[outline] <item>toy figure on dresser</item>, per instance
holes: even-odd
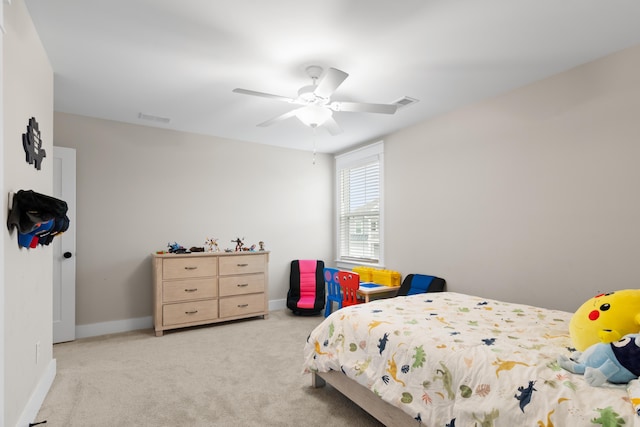
[[[263,241],[259,241],[259,251],[263,251],[265,250],[264,246],[264,242]]]
[[[232,242],[236,243],[235,251],[238,252],[242,251],[243,249],[244,244],[243,242],[244,238],[240,239],[240,238],[235,239],[237,240],[232,240]]]
[[[205,245],[207,249],[207,252],[219,252],[220,250],[217,241],[219,240],[216,238],[207,238]]]
[[[180,245],[175,242],[171,243],[168,243],[168,252],[171,253],[177,254],[181,254],[190,253],[187,249]]]

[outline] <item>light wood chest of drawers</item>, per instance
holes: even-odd
[[[156,336],[162,336],[166,330],[258,316],[266,317],[268,313],[268,251],[254,252],[167,254],[153,254],[154,324]]]

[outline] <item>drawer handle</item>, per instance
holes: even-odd
[[[245,308],[249,306],[249,304],[238,304],[237,307],[240,308]]]
[[[237,284],[237,287],[246,287],[250,285],[247,283],[243,283],[241,284]]]
[[[199,289],[197,288],[187,288],[189,289],[184,289],[185,292],[195,292]]]
[[[245,267],[249,265],[248,263],[240,263],[236,265],[239,267]]]
[[[199,267],[195,266],[187,266],[183,268],[185,268],[185,270],[195,270]]]
[[[199,313],[198,312],[198,310],[194,310],[192,311],[185,311],[185,314],[190,315]]]

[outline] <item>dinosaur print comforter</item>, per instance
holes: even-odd
[[[492,426],[512,427],[517,426],[640,426],[640,416],[636,415],[632,402],[640,401],[630,398],[626,386],[607,384],[603,387],[590,387],[581,376],[569,373],[558,366],[556,359],[559,354],[570,354],[569,322],[571,313],[510,303],[450,292],[442,292],[379,300],[344,308],[333,313],[311,332],[304,349],[304,372],[338,370],[391,404],[400,408],[429,427]]]

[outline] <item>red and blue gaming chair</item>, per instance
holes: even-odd
[[[287,307],[292,310],[294,314],[304,314],[313,315],[318,314],[325,308],[325,284],[323,272],[324,268],[324,262],[320,260],[295,260],[291,262],[290,284],[290,288],[287,295]]]

